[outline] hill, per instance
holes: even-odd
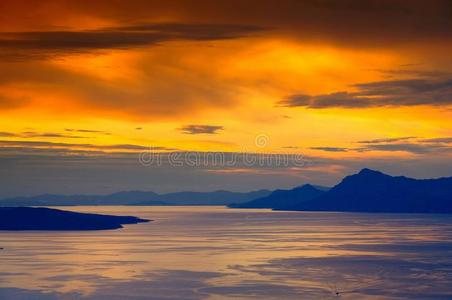
[[[158,205],[225,205],[236,202],[245,202],[268,195],[271,192],[267,190],[258,190],[260,191],[242,192],[219,191],[209,192],[182,192],[163,194],[158,194],[153,192],[137,191],[125,191],[107,195],[60,195],[48,194],[29,197],[21,197],[9,198],[0,200],[0,206],[63,206],[86,205],[141,205],[145,206]]]
[[[301,203],[292,209],[294,210],[315,211],[332,211],[365,212],[408,213],[452,213],[452,177],[433,179],[424,179],[420,180],[401,176],[394,177],[375,170],[363,169],[358,173],[344,178],[340,183],[324,194],[312,200]]]
[[[316,198],[325,193],[325,191],[308,184],[289,190],[276,190],[269,195],[265,197],[259,198],[248,202],[242,203],[238,203],[230,204],[229,207],[234,208],[268,208],[280,210],[292,210],[305,201],[309,201]]]
[[[221,191],[207,192],[182,192],[172,193],[161,195],[158,199],[164,201],[170,205],[227,205],[234,202],[239,202],[239,203],[266,196],[272,192],[265,190],[261,190],[249,192],[234,192],[219,190]],[[152,204],[152,201],[146,201],[133,203],[130,205],[148,205]]]

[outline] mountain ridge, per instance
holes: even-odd
[[[194,192],[190,191],[184,192],[177,192],[164,194],[160,194],[150,191],[121,191],[106,195],[70,195],[46,194],[28,197],[17,197],[0,199],[0,207],[9,206],[66,206],[89,205],[141,205],[145,206],[150,205],[226,205],[233,202],[244,202],[270,194],[269,190],[262,189],[248,192],[233,192],[221,190],[210,192]]]
[[[242,203],[234,203],[227,206],[233,208],[260,208],[283,209],[288,209],[295,206],[299,203],[313,199],[326,192],[309,184],[304,184],[306,185],[299,186],[289,190],[278,189],[274,191],[268,196],[252,200],[248,202]]]
[[[315,199],[301,203],[293,210],[316,211],[333,211],[366,212],[409,213],[452,213],[452,177],[444,177],[432,179],[416,179],[403,176],[393,176],[377,171],[365,168],[360,171],[359,173],[347,176],[338,184],[322,195]]]

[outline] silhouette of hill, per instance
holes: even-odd
[[[420,180],[399,176],[395,177],[376,171],[368,169],[362,169],[359,173],[346,177],[337,185],[322,195],[312,200],[300,203],[293,210],[319,211],[373,212],[402,213],[452,213],[452,177],[433,179],[426,179]]]
[[[245,202],[254,199],[266,196],[272,192],[268,190],[262,190],[240,193],[242,192],[234,192],[219,190],[220,191],[208,192],[179,192],[160,195],[160,200],[164,201],[170,205],[227,205],[234,202]],[[146,201],[133,203],[130,205],[149,205],[152,201]]]
[[[149,220],[142,219],[130,216],[118,216],[82,213],[45,208],[17,207],[0,207],[0,230],[101,230],[122,228],[122,224],[134,224],[144,222],[149,222]]]
[[[150,199],[158,198],[160,195],[152,192],[132,191],[126,191],[111,194],[109,195],[65,195],[49,194],[27,197],[21,197],[9,198],[0,200],[0,206],[63,206],[86,205],[126,205],[133,201],[144,201]],[[165,205],[166,203],[157,200],[152,203],[155,205]]]
[[[28,197],[17,197],[0,200],[0,206],[63,206],[86,205],[143,205],[147,206],[154,205],[226,205],[235,202],[243,202],[269,195],[271,191],[265,190],[258,191],[246,192],[242,193],[238,192],[221,191],[207,192],[182,192],[163,194],[158,194],[153,192],[133,191],[125,191],[107,195],[58,195],[50,194]]]
[[[276,190],[269,195],[265,197],[259,198],[248,202],[242,203],[238,203],[230,204],[229,207],[234,208],[268,208],[286,210],[291,210],[296,208],[300,203],[314,199],[321,195],[325,193],[325,191],[308,184],[302,186],[289,190]]]

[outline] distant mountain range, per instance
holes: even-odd
[[[359,173],[345,177],[342,181],[331,189],[307,184],[290,190],[276,190],[272,192],[268,190],[261,190],[243,193],[226,191],[202,192],[182,192],[163,194],[151,192],[133,191],[121,192],[108,195],[43,195],[31,197],[19,197],[0,200],[0,206],[58,206],[81,205],[140,205],[144,206],[159,205],[227,205],[232,208],[267,208],[279,210],[363,212],[412,213],[452,213],[452,177],[444,178],[419,180],[400,176],[395,177],[376,171],[368,169],[362,169]]]
[[[55,195],[51,194],[28,197],[17,197],[0,200],[0,206],[64,206],[87,205],[141,205],[145,206],[160,205],[226,205],[232,203],[240,203],[267,196],[272,192],[268,190],[261,190],[249,192],[233,192],[220,190],[212,192],[182,192],[163,194],[158,194],[153,192],[133,191],[128,191],[120,192],[108,195]]]
[[[307,185],[286,191],[276,191],[268,196],[245,203],[231,205],[230,207],[253,208],[272,208],[278,210],[323,211],[358,212],[414,213],[452,213],[452,177],[435,179],[418,180],[401,176],[395,177],[376,171],[368,169],[363,169],[359,173],[346,177],[337,185],[327,191],[323,191],[312,186]]]

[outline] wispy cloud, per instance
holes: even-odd
[[[322,151],[331,152],[346,152],[350,149],[347,148],[339,147],[310,147],[309,149]]]
[[[412,143],[379,143],[377,144],[369,144],[364,147],[355,149],[361,152],[372,151],[387,151],[391,152],[400,151],[407,152],[415,154],[423,154],[440,151],[451,151],[452,149],[451,147],[430,143],[432,144]]]
[[[452,142],[452,138],[448,137],[438,138],[423,139],[412,136],[405,137],[383,138],[378,139],[357,141],[356,143],[361,145],[347,148],[343,147],[326,146],[316,147],[311,147],[308,149],[330,152],[351,152],[349,151],[362,152],[380,151],[389,152],[405,152],[419,155],[431,153],[447,153],[452,152]]]
[[[57,133],[47,132],[42,133],[38,132],[30,131],[26,131],[28,132],[23,132],[20,134],[18,134],[18,137],[34,138],[38,137],[53,138],[87,138],[84,136],[73,135]]]
[[[87,133],[95,133],[107,135],[111,135],[111,132],[98,130],[84,129],[78,129],[66,128],[65,131],[70,132]]]
[[[135,152],[138,151],[173,151],[178,149],[161,146],[146,146],[131,144],[122,144],[102,145],[98,145],[86,143],[67,143],[59,142],[37,141],[20,140],[16,141],[10,140],[0,140],[0,148],[13,147],[28,147],[29,149],[40,148],[60,148],[69,150],[76,149],[103,150],[112,150],[129,151],[131,150]]]
[[[27,131],[19,133],[7,132],[0,132],[0,137],[8,137],[29,138],[35,138],[39,137],[50,138],[85,138],[85,136],[72,135],[52,132],[40,132],[30,131]]]
[[[6,132],[0,132],[0,137],[16,137],[17,135],[16,133]]]
[[[407,140],[414,139],[417,137],[413,136],[408,136],[406,137],[387,138],[376,139],[370,140],[366,140],[358,141],[358,143],[367,144],[385,143],[389,143],[402,141]]]
[[[452,143],[452,137],[441,137],[439,138],[422,139],[421,141],[423,142],[430,143]]]

